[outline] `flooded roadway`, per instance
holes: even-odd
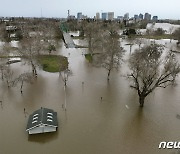
[[[176,87],[169,87],[165,89],[158,89],[146,98],[144,108],[140,110],[136,92],[129,88],[129,82],[124,76],[127,72],[127,66],[123,63],[119,71],[113,71],[110,78],[110,82],[107,82],[107,73],[105,69],[92,67],[85,59],[81,52],[85,53],[87,49],[66,49],[63,44],[58,54],[67,56],[69,61],[69,66],[73,74],[69,78],[67,84],[66,95],[65,95],[63,83],[58,73],[48,73],[43,71],[39,71],[39,75],[37,81],[33,84],[25,84],[23,96],[20,93],[20,86],[8,89],[6,85],[0,81],[0,98],[2,101],[2,105],[0,108],[0,154],[146,154],[170,154],[177,153],[177,150],[170,150],[158,149],[158,146],[161,141],[180,141],[180,120],[176,118],[180,111],[180,79],[178,76]],[[25,131],[29,114],[43,106],[57,111],[59,127],[57,132],[30,136]],[[10,66],[18,73],[31,69],[18,63]],[[67,105],[67,112],[62,108],[62,104],[66,101]],[[26,108],[27,115],[24,114],[24,108]],[[78,39],[74,42],[78,45]],[[127,51],[126,55],[130,54]],[[126,46],[127,50],[130,48]]]

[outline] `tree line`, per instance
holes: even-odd
[[[177,76],[180,71],[180,67],[176,58],[175,54],[169,51],[164,58],[163,53],[164,47],[160,45],[153,43],[150,45],[144,45],[142,38],[139,38],[134,41],[140,46],[135,52],[131,54],[128,61],[130,73],[126,75],[130,82],[130,87],[137,91],[139,98],[139,103],[142,108],[144,104],[145,98],[157,88],[165,88],[170,85],[173,85]],[[25,58],[27,63],[31,66],[33,72],[26,72],[15,79],[12,78],[13,74],[13,71],[11,71],[9,66],[0,64],[1,72],[1,77],[3,81],[4,79],[9,87],[16,85],[20,83],[20,90],[22,94],[22,88],[25,82],[32,83],[33,81],[38,75],[37,67],[38,67],[37,59],[38,55],[46,53],[51,54],[52,51],[55,50],[58,45],[58,40],[62,38],[58,22],[53,20],[54,21],[35,20],[31,20],[28,22],[19,22],[22,35],[21,41],[20,39],[19,43],[19,47],[16,49],[12,49],[9,45],[9,43],[5,43],[2,50],[1,50],[0,54],[4,56],[9,54],[12,50],[16,50],[21,57]],[[110,80],[111,71],[114,69],[119,69],[120,65],[122,62],[125,51],[121,44],[120,34],[119,33],[120,27],[119,23],[109,22],[94,22],[82,21],[79,25],[80,33],[81,37],[85,39],[88,45],[89,53],[92,58],[92,62],[94,66],[99,66],[105,68],[107,71],[107,80]],[[66,70],[59,73],[62,78],[66,87],[68,78],[70,71]],[[129,38],[130,53],[133,44],[134,39]],[[179,42],[179,37],[180,28],[175,33]],[[159,30],[157,31],[160,33],[163,31]],[[3,30],[2,26],[0,29]],[[4,36],[0,36],[1,38]]]
[[[140,107],[144,107],[145,98],[157,88],[165,88],[170,85],[175,85],[175,80],[180,71],[180,66],[176,57],[176,55],[169,50],[166,54],[164,51],[164,45],[158,45],[153,42],[149,45],[144,44],[142,38],[137,38],[137,39],[129,37],[127,40],[131,42],[130,44],[130,54],[131,52],[131,48],[134,42],[139,45],[139,48],[135,50],[136,51],[129,56],[128,62],[130,73],[126,75],[130,83],[130,87],[137,91],[139,97],[139,101]],[[121,41],[119,33],[119,24],[114,24],[90,23],[87,22],[83,27],[83,31],[86,41],[87,41],[90,54],[92,57],[92,61],[93,65],[98,66],[104,67],[107,71],[107,79],[109,82],[112,69],[118,69],[122,62],[123,56],[125,51],[121,45]],[[178,43],[180,40],[179,36],[180,29],[178,29],[174,32],[174,36],[177,36]],[[157,29],[156,35],[163,33],[162,29]],[[163,55],[164,52],[165,54],[165,58]]]

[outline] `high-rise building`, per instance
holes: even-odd
[[[117,20],[118,20],[122,22],[123,20],[123,16],[117,16]]]
[[[139,21],[139,16],[135,14],[134,16],[134,20],[135,22]]]
[[[82,19],[82,12],[78,12],[77,15],[77,19],[80,20]]]
[[[153,21],[157,21],[158,20],[158,16],[153,16],[152,19]]]
[[[139,16],[135,14],[134,17],[135,19],[139,19]]]
[[[102,13],[102,20],[107,20],[107,13]]]
[[[127,14],[124,14],[124,20],[128,20],[129,18],[129,13],[125,13]]]
[[[143,20],[143,14],[140,13],[139,15],[139,19],[142,20]]]
[[[100,18],[100,13],[98,12],[97,11],[95,19],[96,18],[98,21]]]
[[[89,17],[86,15],[82,15],[82,19],[87,19]]]
[[[147,13],[145,13],[144,18],[144,20],[149,20],[147,21],[151,20],[151,14]]]
[[[113,20],[114,18],[114,12],[108,12],[108,20]]]

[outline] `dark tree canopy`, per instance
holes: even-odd
[[[161,35],[165,34],[165,30],[164,30],[161,28],[156,28],[158,29],[154,31],[154,35]]]
[[[179,28],[175,30],[173,34],[173,35],[175,38],[176,39],[177,39],[180,44],[180,28]]]
[[[132,83],[130,87],[136,90],[137,90],[139,97],[139,102],[141,107],[143,107],[145,98],[147,96],[158,87],[166,88],[168,86],[173,84],[175,80],[176,77],[180,71],[180,66],[177,62],[175,55],[171,52],[168,52],[165,57],[166,58],[162,58],[163,49],[162,46],[161,46],[154,44],[152,45],[143,47],[142,49],[138,50],[135,51],[131,56],[129,60],[129,62],[131,73],[127,76],[131,79]]]

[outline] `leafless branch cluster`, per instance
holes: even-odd
[[[152,45],[144,47],[140,50],[138,50],[134,53],[131,56],[129,60],[130,68],[132,72],[128,76],[132,81],[133,84],[130,87],[136,90],[137,90],[139,97],[139,102],[141,106],[143,106],[145,97],[148,95],[158,87],[165,88],[170,85],[174,83],[176,77],[180,71],[180,65],[178,64],[174,54],[171,52],[167,53],[166,57],[162,60],[162,53],[163,49],[160,45],[153,44]]]

